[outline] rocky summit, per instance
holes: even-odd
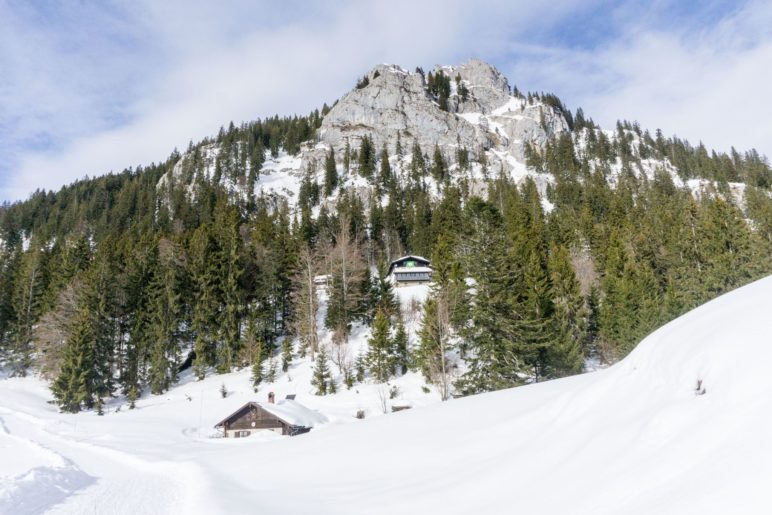
[[[394,148],[399,137],[404,148],[415,142],[427,151],[438,145],[447,155],[455,155],[455,149],[465,148],[474,153],[493,151],[491,164],[506,163],[507,155],[519,162],[524,162],[524,146],[529,142],[542,146],[552,135],[569,130],[565,118],[557,109],[539,102],[529,103],[520,94],[513,93],[507,79],[493,65],[474,59],[457,66],[438,66],[431,72],[434,76],[443,75],[449,79],[450,90],[445,107],[430,90],[427,79],[428,75],[419,70],[410,72],[396,65],[378,65],[368,72],[357,87],[343,96],[324,118],[318,134],[319,145],[342,153],[347,143],[355,149],[363,137],[370,136],[377,148]],[[305,154],[305,161],[321,158],[318,150]]]

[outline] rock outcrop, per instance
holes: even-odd
[[[185,184],[194,184],[190,170],[194,163],[201,166],[205,180],[218,180],[234,197],[246,199],[250,190],[278,196],[285,195],[291,198],[297,196],[300,182],[307,172],[320,172],[329,148],[334,148],[340,166],[347,144],[353,152],[358,150],[364,137],[371,138],[378,153],[385,147],[392,158],[399,138],[405,158],[396,165],[403,170],[410,161],[411,149],[416,142],[431,159],[436,144],[453,170],[459,148],[467,149],[471,162],[486,162],[489,170],[497,172],[501,170],[519,180],[527,173],[524,155],[528,143],[541,147],[553,136],[569,130],[561,112],[535,98],[529,100],[514,94],[506,77],[492,65],[478,60],[471,60],[463,64],[454,66],[436,66],[431,72],[435,77],[441,72],[449,79],[450,93],[443,110],[427,84],[428,73],[408,71],[396,65],[378,65],[366,74],[367,79],[339,99],[324,117],[315,142],[305,143],[297,156],[280,155],[266,161],[261,170],[259,184],[246,185],[247,174],[231,174],[227,166],[215,175],[215,161],[220,149],[215,142],[202,148],[197,158],[185,154],[171,173]],[[481,182],[482,165],[475,165],[477,172],[470,179]],[[537,182],[543,190],[549,178],[537,177]]]
[[[429,155],[437,144],[451,161],[458,147],[468,148],[475,156],[482,151],[504,152],[520,162],[524,160],[524,148],[529,141],[542,146],[550,136],[569,129],[561,113],[539,102],[529,103],[524,99],[512,96],[509,82],[495,67],[476,59],[458,66],[435,67],[433,74],[441,71],[450,78],[452,87],[447,110],[440,109],[438,102],[428,90],[425,76],[418,72],[410,72],[395,65],[379,65],[366,74],[369,84],[354,89],[342,97],[325,117],[318,135],[320,147],[335,149],[336,153],[342,153],[347,143],[356,149],[364,136],[369,136],[379,150],[385,146],[393,153],[399,135],[406,152],[416,141]],[[324,150],[318,148],[305,155],[304,163],[322,158]],[[466,100],[458,93],[462,83],[468,92]],[[500,160],[497,153],[491,156],[494,161]]]
[[[492,142],[471,124],[452,113],[441,110],[427,90],[424,77],[419,73],[411,73],[397,66],[379,65],[368,73],[369,82],[367,86],[355,89],[344,95],[324,118],[319,134],[320,142],[341,151],[347,140],[353,145],[358,144],[365,135],[369,135],[379,150],[385,143],[393,151],[399,133],[404,145],[410,145],[415,141],[426,151],[430,151],[437,144],[443,147],[461,145],[471,148],[491,146]]]
[[[451,66],[437,67],[436,70],[441,70],[454,80],[459,77],[469,92],[469,97],[467,101],[463,101],[459,95],[453,96],[450,103],[452,110],[461,113],[478,112],[486,114],[507,103],[511,96],[511,89],[507,79],[501,72],[491,65],[475,58],[459,66]]]

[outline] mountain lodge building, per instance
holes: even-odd
[[[430,265],[430,261],[420,256],[408,255],[395,260],[391,262],[388,275],[393,278],[394,283],[398,286],[429,283],[431,281],[432,269]]]

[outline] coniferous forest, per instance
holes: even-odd
[[[772,272],[772,169],[756,151],[719,153],[621,121],[611,137],[579,110],[572,114],[554,95],[530,95],[563,113],[572,131],[550,140],[544,148],[528,147],[527,166],[555,178],[545,192],[550,211],[531,178],[517,184],[503,172],[489,167],[480,149],[461,149],[454,155],[400,141],[392,148],[377,148],[369,137],[336,155],[331,149],[316,170],[306,170],[297,199],[253,194],[265,160],[282,152],[297,154],[304,142],[314,141],[327,107],[303,117],[273,118],[221,129],[217,136],[189,146],[184,155],[176,151],[164,162],[77,182],[56,192],[37,191],[27,200],[0,207],[0,359],[16,376],[38,371],[49,380],[57,403],[64,410],[99,409],[106,398],[122,393],[132,403],[144,390],[158,395],[174,385],[183,369],[192,369],[198,378],[250,366],[255,389],[298,356],[309,354],[316,360],[315,387],[320,395],[367,380],[384,381],[409,369],[421,371],[445,398],[494,390],[581,372],[588,358],[609,363],[624,357],[650,331],[708,300]],[[405,253],[427,256],[435,269],[431,294],[424,306],[418,345],[409,346],[391,284],[385,278],[389,261]],[[326,328],[342,343],[357,321],[373,327],[368,354],[339,365],[346,383],[337,386],[329,373],[336,354],[319,346],[319,332]],[[669,160],[680,178],[712,181],[712,191],[701,196],[675,184],[672,175],[663,169],[650,179],[636,172],[643,160]],[[326,274],[329,299],[323,328],[317,322],[318,304],[315,277]],[[481,166],[487,178],[484,194],[467,179],[472,166]],[[447,102],[448,78],[432,77],[432,92]],[[368,195],[346,185],[346,176],[362,177],[370,186]],[[205,162],[213,145],[218,148],[213,174],[207,176]],[[735,195],[729,183],[744,183],[744,196]],[[621,163],[621,173],[612,173],[612,163]],[[451,356],[464,360],[458,371]],[[169,173],[180,162],[182,174]],[[431,193],[429,180],[441,194]]]

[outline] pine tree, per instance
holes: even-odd
[[[373,325],[372,335],[368,342],[368,351],[367,358],[368,366],[373,377],[378,382],[384,382],[388,380],[392,372],[393,358],[391,340],[389,334],[389,320],[382,310],[377,310]]]
[[[473,199],[467,207],[470,215],[470,223],[468,241],[470,252],[468,256],[470,275],[475,282],[475,292],[469,310],[469,320],[463,330],[463,344],[467,359],[468,369],[456,384],[462,394],[477,393],[515,386],[521,383],[524,361],[517,348],[522,336],[521,311],[517,297],[519,274],[508,254],[510,247],[504,235],[500,212],[489,203]]]
[[[546,373],[548,354],[552,342],[555,336],[553,332],[554,327],[551,323],[553,311],[551,286],[546,268],[539,254],[535,251],[531,251],[522,271],[523,284],[524,290],[521,298],[516,300],[516,309],[519,314],[519,335],[516,343],[517,351],[523,360],[530,368],[535,381],[539,381]]]
[[[398,316],[398,321],[396,331],[391,342],[392,352],[395,367],[399,374],[404,375],[407,371],[410,365],[410,356],[408,346],[408,336],[401,316]]]
[[[277,373],[277,365],[275,357],[271,357],[269,361],[269,367],[265,378],[268,383],[274,383],[276,379]]]
[[[375,170],[376,158],[376,151],[372,139],[366,135],[361,140],[358,158],[359,174],[365,178],[371,178]]]
[[[426,166],[424,157],[420,146],[417,141],[414,141],[411,154],[410,177],[413,182],[417,184],[421,182],[426,172]]]
[[[392,173],[392,170],[390,165],[388,152],[385,144],[380,155],[380,170],[379,175],[380,185],[384,190],[388,190],[391,187],[394,180]]]
[[[217,350],[217,369],[219,373],[229,372],[233,366],[234,358],[239,352],[242,309],[241,291],[239,281],[243,271],[240,260],[239,249],[241,239],[238,232],[239,224],[239,217],[235,208],[230,208],[222,221],[224,229],[219,258],[221,283],[223,292],[223,311],[220,326],[220,343]]]
[[[194,346],[195,358],[193,366],[196,375],[199,380],[204,378],[207,368],[214,364],[214,336],[217,318],[218,274],[216,255],[216,247],[210,233],[211,229],[209,225],[202,225],[195,231],[191,244],[191,259],[190,269],[193,286],[192,327],[195,337]]]
[[[15,289],[13,293],[12,303],[15,316],[15,324],[12,351],[10,355],[10,367],[13,375],[20,376],[25,376],[28,368],[32,365],[31,346],[34,324],[40,315],[42,296],[46,287],[45,256],[36,237],[30,244],[30,249],[22,256],[17,276],[14,281]]]
[[[435,145],[434,154],[432,160],[432,164],[431,173],[433,178],[439,183],[444,183],[448,178],[448,174],[447,165],[438,145]]]
[[[376,285],[373,290],[375,294],[375,298],[372,304],[374,309],[382,311],[389,319],[399,315],[400,306],[395,294],[393,285],[382,271],[378,277]]]
[[[114,370],[116,350],[120,348],[120,336],[117,330],[119,316],[118,311],[119,306],[116,299],[114,265],[115,256],[112,250],[111,240],[107,239],[104,246],[99,249],[92,264],[85,277],[80,295],[80,302],[89,313],[94,341],[93,353],[94,359],[94,391],[100,397],[105,397],[113,394],[114,386]]]
[[[76,413],[83,407],[93,407],[95,390],[95,367],[93,350],[94,344],[94,338],[90,314],[85,308],[81,306],[73,323],[72,334],[66,342],[61,371],[53,383],[51,389],[57,403],[62,411]]]
[[[179,251],[172,242],[162,239],[159,243],[159,252],[161,256],[159,268],[155,270],[153,281],[150,286],[151,292],[151,327],[150,332],[152,336],[150,383],[151,393],[158,394],[168,389],[177,379],[177,371],[180,363],[179,352],[178,330],[180,319],[181,302],[178,290],[177,263]]]
[[[360,383],[364,381],[366,372],[367,364],[366,354],[359,354],[355,360],[355,373],[356,381]]]
[[[265,345],[259,334],[255,316],[254,309],[250,309],[244,339],[244,347],[249,350],[249,354],[247,362],[251,365],[251,381],[254,391],[257,391],[259,385],[263,379],[263,365],[265,358]]]
[[[553,320],[556,337],[549,350],[549,354],[546,375],[552,377],[558,377],[581,372],[583,367],[583,346],[587,338],[588,315],[570,259],[569,253],[565,247],[553,246],[550,253],[549,268],[554,310]]]
[[[457,87],[457,91],[459,95],[464,102],[468,100],[469,92],[468,88],[462,80],[460,76],[461,75],[457,75],[456,80]]]
[[[139,397],[139,390],[136,385],[132,385],[129,389],[127,395],[127,399],[129,402],[129,409],[135,409],[136,405],[136,401]]]
[[[292,339],[285,337],[282,342],[282,352],[281,356],[282,360],[282,371],[287,372],[291,363],[293,359],[293,350]]]
[[[324,192],[325,196],[330,196],[334,192],[338,185],[338,178],[337,167],[335,159],[334,151],[331,147],[325,159],[325,169]]]
[[[331,372],[329,368],[327,352],[325,347],[321,347],[317,356],[311,383],[316,389],[316,395],[324,395],[331,393],[330,388],[334,388],[332,378]]]

